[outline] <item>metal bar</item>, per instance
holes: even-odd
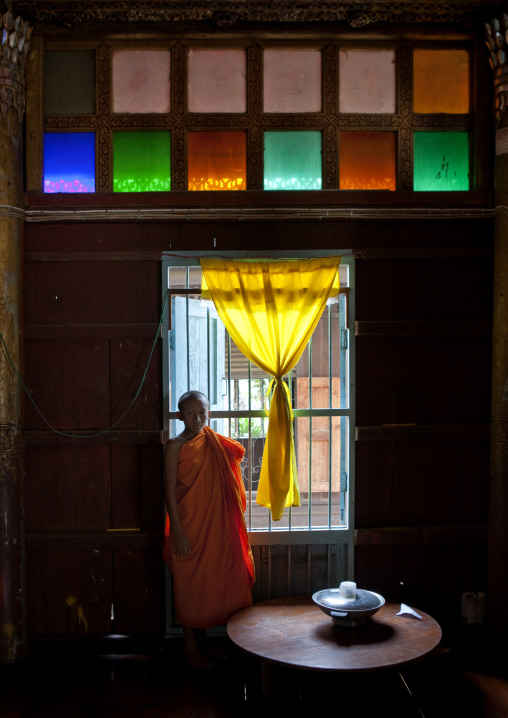
[[[272,556],[271,545],[267,545],[268,559],[268,594],[271,599],[272,596]]]
[[[186,353],[187,369],[187,391],[190,387],[190,353],[189,349],[190,345],[190,339],[189,316],[189,297],[187,294],[186,299],[186,337],[187,349]],[[187,288],[189,285],[189,266],[186,269],[186,282]]]
[[[310,544],[307,544],[307,594],[311,594],[311,548]],[[329,585],[331,584],[326,584]]]
[[[265,410],[233,410],[230,411],[226,410],[215,410],[211,411],[211,418],[267,418],[267,414]],[[339,410],[313,409],[312,411],[296,409],[292,411],[295,418],[306,417],[324,417],[328,418],[330,416],[348,417],[350,413],[346,410]]]
[[[287,564],[287,585],[288,589],[287,589],[289,597],[291,594],[291,564],[292,558],[291,549],[291,545],[288,545]]]
[[[332,448],[333,440],[333,430],[332,417],[329,416],[328,425],[329,423],[328,446],[328,471],[329,475],[328,480],[328,529],[332,524],[332,505],[333,473],[333,462],[332,464],[333,454]],[[333,407],[333,373],[332,369],[333,365],[332,338],[332,314],[333,304],[328,304],[328,371],[329,393],[329,408]]]
[[[327,584],[328,586],[332,586],[331,577],[331,546],[332,545],[328,544],[327,551]]]
[[[248,502],[248,524],[249,530],[252,526],[252,457],[251,444],[252,440],[251,427],[251,420],[249,417],[248,424],[248,432],[247,455],[248,486],[249,501]]]
[[[210,402],[211,390],[211,383],[210,381],[211,369],[213,366],[212,357],[212,353],[210,337],[210,311],[208,306],[207,309],[207,396]]]
[[[308,467],[308,528],[312,529],[312,432],[313,428],[312,423],[312,416],[309,417]],[[308,343],[308,373],[309,395],[309,410],[312,411],[312,336],[311,336]]]
[[[227,335],[226,333],[227,339],[228,363],[227,389],[228,401],[228,415],[229,437],[231,438],[231,382],[231,338],[228,332]]]
[[[339,297],[339,320],[340,342],[340,352],[339,356],[340,366],[340,404],[341,408],[345,408],[349,403],[347,395],[347,352],[348,348],[347,341],[346,316],[346,302],[344,297]],[[345,525],[346,519],[346,499],[348,475],[347,453],[348,449],[347,438],[348,440],[347,421],[345,418],[341,418],[340,423],[340,500],[340,523]]]
[[[276,545],[285,544],[300,545],[309,543],[319,545],[325,545],[331,542],[346,546],[350,543],[354,543],[354,532],[350,529],[339,527],[332,530],[332,535],[327,528],[310,530],[304,529],[294,529],[290,532],[285,528],[269,530],[270,529],[260,529],[249,532],[249,540],[252,545]]]

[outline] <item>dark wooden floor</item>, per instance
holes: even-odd
[[[505,718],[508,714],[508,684],[506,667],[475,650],[469,653],[463,646],[455,650],[441,649],[418,664],[405,667],[401,672],[383,671],[368,674],[339,676],[280,669],[273,671],[273,693],[270,699],[259,694],[259,664],[233,651],[231,658],[205,673],[193,670],[182,661],[181,639],[172,639],[155,648],[130,654],[126,645],[107,641],[92,648],[36,647],[27,658],[17,663],[0,666],[0,718],[255,718],[283,717],[312,718],[319,715],[345,715],[347,710],[355,718],[365,718],[387,713],[393,718],[469,718]],[[227,644],[227,638],[218,637],[211,639],[223,646]]]

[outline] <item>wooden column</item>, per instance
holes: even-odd
[[[10,364],[5,347],[17,369],[21,368],[21,279],[23,232],[23,152],[24,66],[27,53],[30,31],[28,25],[8,11],[3,16],[4,33],[1,40],[0,69],[0,329],[5,346],[0,347],[0,597],[0,662],[14,661],[25,655],[26,639],[24,563],[23,488],[24,463],[23,459],[22,390]]]
[[[491,46],[491,60],[494,67],[494,110],[496,118],[495,199],[496,206],[493,293],[493,343],[491,417],[491,467],[489,533],[489,564],[487,604],[487,620],[494,637],[500,640],[508,638],[508,613],[506,609],[506,600],[508,589],[508,476],[508,125],[507,100],[508,65],[505,60],[504,35],[505,29],[500,21],[492,20],[488,40]]]

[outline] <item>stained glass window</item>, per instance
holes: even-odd
[[[95,112],[95,51],[50,51],[45,53],[44,62],[44,111],[46,115],[91,114]]]
[[[469,191],[469,137],[467,132],[414,132],[414,191]]]
[[[340,132],[339,170],[340,174],[340,189],[396,190],[395,134],[391,132]]]
[[[188,190],[246,190],[246,135],[242,132],[190,132],[188,136]]]
[[[171,187],[170,154],[170,132],[115,132],[113,136],[113,191],[121,192],[169,191]]]
[[[333,37],[324,40],[313,34],[291,39],[252,30],[252,34],[197,34],[193,31],[135,39],[105,34],[97,45],[80,35],[73,44],[54,34],[46,41],[45,54],[31,65],[32,76],[41,69],[42,118],[37,110],[39,94],[32,97],[32,112],[26,112],[27,152],[27,191],[40,191],[42,174],[45,192],[60,188],[99,192],[225,189],[261,190],[282,189],[424,190],[487,189],[489,175],[484,143],[476,140],[490,119],[484,105],[472,112],[471,93],[477,65],[473,41],[463,38],[402,40],[390,35],[381,40]],[[71,150],[61,150],[59,176],[50,175],[52,144],[63,140],[48,140],[47,152],[38,138],[42,122],[45,133],[66,135],[91,134],[87,178],[75,174],[84,167],[84,150],[77,151],[78,161],[68,175]]]
[[[413,108],[415,113],[445,113],[460,114],[469,112],[469,56],[465,50],[415,50],[413,54]]]
[[[217,50],[199,49],[190,49],[188,55],[188,111],[196,113],[246,113],[246,60],[245,51],[240,49],[221,49]]]
[[[339,55],[339,108],[342,113],[394,113],[396,109],[396,75],[395,52],[391,50],[366,50],[353,49],[341,51]]]
[[[122,50],[113,52],[112,61],[112,90],[113,112],[118,113],[168,113],[170,109],[170,53],[166,51],[140,51]]]
[[[95,192],[95,133],[46,133],[44,140],[44,193],[58,193]]]
[[[265,112],[272,113],[296,113],[319,112],[322,108],[321,86],[321,52],[316,50],[276,49],[264,49],[263,95],[263,107]]]
[[[264,133],[264,190],[297,190],[312,189],[319,190],[322,186],[322,142],[321,133],[316,131],[269,131]]]

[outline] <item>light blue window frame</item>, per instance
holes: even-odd
[[[299,544],[339,544],[347,566],[347,576],[351,579],[354,575],[354,483],[355,447],[354,441],[355,417],[355,357],[354,324],[355,292],[354,261],[347,250],[313,251],[268,252],[270,258],[305,258],[342,255],[341,266],[347,267],[348,279],[347,295],[341,294],[340,299],[347,313],[341,312],[342,319],[340,344],[342,357],[341,365],[341,383],[347,382],[347,402],[343,396],[338,409],[294,409],[295,418],[309,417],[311,423],[314,416],[339,416],[345,419],[341,424],[341,455],[348,457],[341,472],[341,510],[344,520],[341,526],[301,529],[291,525],[291,521],[283,528],[278,528],[276,522],[270,522],[266,530],[249,530],[249,537],[252,545]],[[171,422],[176,419],[175,408],[170,405],[171,360],[170,341],[170,319],[171,303],[167,303],[169,309],[164,317],[162,330],[163,362],[163,418],[165,435],[169,436]],[[162,290],[164,296],[169,288],[169,267],[196,267],[204,253],[190,252],[180,253],[172,251],[167,257],[163,253],[162,269],[163,275]],[[257,252],[221,251],[220,257],[243,258],[262,258],[267,256],[267,252]],[[219,422],[232,416],[234,411],[211,411],[211,427],[221,431]],[[242,417],[255,418],[266,415],[263,411],[249,409],[240,412]],[[248,505],[246,519],[249,528],[249,509]],[[179,289],[175,288],[174,294],[180,294]]]

